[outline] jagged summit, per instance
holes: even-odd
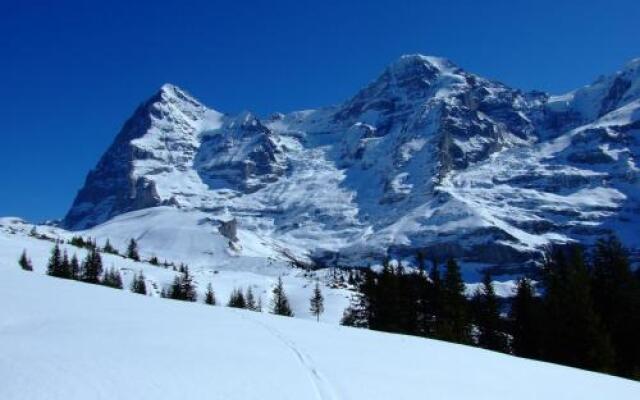
[[[595,82],[560,96],[552,96],[549,103],[549,108],[557,112],[568,113],[573,113],[578,116],[576,123],[583,123],[603,116],[608,113],[639,99],[640,99],[640,58],[635,58],[628,62],[619,70],[612,74],[599,77]]]
[[[395,62],[388,66],[388,69],[394,71],[400,71],[413,68],[417,66],[423,66],[431,69],[435,69],[441,71],[449,71],[457,69],[459,68],[449,60],[445,58],[433,56],[429,56],[420,54],[407,54],[399,57]]]
[[[204,107],[195,97],[191,96],[188,92],[173,84],[169,83],[164,83],[155,95],[165,101],[182,101],[187,102],[195,106]]]
[[[214,218],[236,219],[239,231],[247,230],[290,258],[356,263],[367,257],[378,259],[386,253],[408,256],[420,248],[442,257],[451,255],[478,263],[520,264],[537,256],[550,243],[590,240],[612,229],[623,233],[640,223],[640,191],[637,187],[640,119],[640,61],[634,59],[622,70],[566,95],[529,94],[464,71],[445,58],[406,54],[391,64],[370,84],[338,106],[279,115],[263,120],[248,112],[233,116],[210,110],[182,89],[168,83],[130,118],[85,183],[65,220],[65,226],[75,229],[90,228],[123,213],[161,205],[209,213]],[[633,247],[636,236],[626,235]]]

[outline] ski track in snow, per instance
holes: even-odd
[[[240,313],[241,317],[261,327],[287,347],[295,356],[297,360],[305,370],[313,386],[317,400],[339,400],[340,398],[335,392],[331,384],[317,368],[311,357],[305,352],[293,341],[288,338],[278,330],[260,321],[250,318],[242,313]]]

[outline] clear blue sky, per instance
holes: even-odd
[[[63,217],[85,177],[133,110],[164,82],[176,83],[218,111],[231,113],[247,109],[263,115],[273,112],[309,108],[341,102],[377,76],[385,66],[404,53],[420,53],[447,57],[469,71],[524,89],[538,89],[558,93],[586,84],[601,74],[613,72],[629,59],[640,56],[640,0],[577,1],[547,0],[527,1],[400,1],[171,1],[29,1],[7,0],[0,2],[0,178],[0,216],[15,215],[34,220]]]

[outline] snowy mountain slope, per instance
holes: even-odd
[[[162,87],[159,92],[138,108],[132,117],[127,121],[111,146],[103,156],[96,167],[88,174],[85,185],[79,192],[65,222],[78,228],[99,224],[120,213],[177,201],[174,196],[182,193],[188,197],[193,193],[204,190],[204,186],[192,167],[194,155],[200,145],[199,134],[221,126],[222,115],[205,107],[177,87],[167,84]]]
[[[145,297],[126,292],[21,271],[0,258],[0,303],[12,306],[0,308],[0,375],[4,378],[0,390],[0,399],[154,399],[197,398],[222,399],[414,399],[418,393],[424,398],[473,399],[519,398],[526,399],[636,399],[640,394],[640,385],[636,382],[541,362],[536,362],[469,347],[419,338],[328,325],[244,311]]]
[[[266,255],[300,260],[359,265],[378,262],[388,252],[396,258],[410,258],[419,248],[438,258],[453,256],[478,265],[520,265],[540,256],[542,248],[553,242],[589,241],[615,228],[628,246],[640,245],[631,233],[639,217],[636,157],[639,126],[640,74],[637,59],[618,72],[564,96],[551,96],[538,92],[524,93],[465,71],[446,59],[416,55],[402,56],[365,88],[340,105],[273,116],[262,120],[249,113],[228,117],[209,109],[180,89],[167,84],[135,113],[89,176],[63,223],[72,230],[90,229],[118,215],[152,207],[165,206],[206,213],[212,219],[236,221],[239,231],[260,239]]]
[[[204,300],[207,285],[211,283],[220,304],[226,304],[232,291],[237,288],[246,291],[250,286],[256,298],[261,298],[264,313],[268,311],[272,289],[280,275],[296,318],[315,319],[309,312],[309,300],[316,280],[320,282],[325,300],[325,313],[321,316],[322,321],[338,324],[351,296],[351,292],[343,286],[335,285],[331,270],[305,271],[301,269],[292,269],[285,260],[274,257],[257,240],[251,245],[242,233],[237,234],[242,242],[250,244],[235,251],[227,247],[228,240],[217,233],[206,223],[199,225],[191,219],[203,218],[202,213],[183,211],[168,207],[157,209],[143,210],[117,217],[92,231],[70,233],[55,227],[37,226],[37,232],[49,238],[68,241],[74,235],[94,238],[101,247],[108,239],[113,246],[123,253],[130,238],[136,238],[140,247],[140,255],[144,261],[155,255],[159,257],[161,263],[165,261],[179,265],[184,262],[189,266],[200,302]],[[0,223],[0,265],[15,269],[19,257],[24,249],[32,260],[36,274],[44,274],[54,242],[28,236],[33,226],[15,218],[1,218]],[[145,274],[147,289],[152,296],[158,297],[163,287],[168,287],[178,273],[170,267],[155,266],[145,262],[137,262],[120,256],[102,253],[103,267],[108,268],[113,267],[120,271],[127,291],[135,275],[141,271]],[[81,260],[86,256],[86,250],[64,243],[60,248],[71,256],[75,254]],[[149,225],[140,226],[138,215],[147,213],[144,219]],[[144,232],[143,236],[135,236],[139,232]]]

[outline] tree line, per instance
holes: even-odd
[[[119,270],[112,268],[104,269],[98,246],[93,242],[77,237],[73,238],[74,245],[87,249],[87,253],[85,258],[81,263],[75,254],[70,258],[66,250],[61,250],[59,243],[55,243],[46,267],[46,274],[58,278],[75,280],[87,283],[97,284],[123,290],[123,281]],[[181,264],[174,279],[171,285],[162,288],[159,297],[176,300],[194,302],[198,301],[197,287],[187,265]],[[241,308],[253,311],[262,312],[262,298],[255,296],[250,285],[244,293],[240,288],[233,290],[227,303],[227,307]],[[279,277],[272,291],[270,310],[271,314],[294,317],[281,277]],[[318,319],[324,310],[323,297],[317,282],[310,301],[310,313]],[[140,270],[133,278],[130,288],[132,292],[144,295],[148,294],[144,273]],[[33,271],[33,263],[24,250],[17,262],[23,270]],[[210,305],[217,305],[215,293],[210,282],[204,295],[204,303]],[[132,238],[129,246],[128,253],[137,252],[137,246]],[[104,248],[109,249],[110,245],[108,239]]]
[[[640,379],[640,339],[636,336],[640,330],[640,273],[632,270],[627,252],[617,238],[611,237],[599,241],[588,255],[580,245],[558,247],[549,251],[537,282],[524,277],[518,281],[516,293],[506,304],[497,296],[491,283],[491,275],[486,273],[480,288],[471,296],[467,296],[459,267],[455,260],[449,259],[443,267],[435,262],[428,272],[422,254],[417,257],[418,270],[409,271],[400,264],[394,267],[385,261],[381,271],[363,270],[358,280],[352,302],[343,315],[342,324],[370,329],[421,336],[470,345],[520,356],[633,378]]]

